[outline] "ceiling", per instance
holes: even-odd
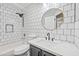
[[[47,4],[39,3],[15,3],[13,4],[21,9],[21,10],[26,11],[27,10],[27,6],[28,7],[31,5],[35,7],[36,6],[41,5],[45,5],[44,7],[48,8],[46,6],[46,5],[50,5],[46,3]],[[53,8],[54,7],[58,6],[58,4],[50,4]]]
[[[32,3],[14,3],[14,5],[18,7],[24,11],[26,10],[26,8]]]

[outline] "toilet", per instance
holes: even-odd
[[[19,46],[14,49],[14,56],[29,56],[29,44],[27,45],[23,44]]]

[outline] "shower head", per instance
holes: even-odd
[[[24,14],[22,13],[23,14],[17,13],[15,14],[17,14],[21,17],[23,17]]]

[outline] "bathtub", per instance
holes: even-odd
[[[23,41],[19,41],[17,42],[16,42],[5,45],[0,46],[0,56],[12,56],[21,54],[27,51],[28,49],[29,51],[29,44],[25,43],[27,44],[24,44]]]

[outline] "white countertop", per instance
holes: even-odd
[[[39,38],[29,41],[29,43],[41,49],[53,54],[60,56],[60,55],[65,56],[79,56],[79,49],[73,44],[67,42],[61,41],[56,42],[48,41],[43,38]]]

